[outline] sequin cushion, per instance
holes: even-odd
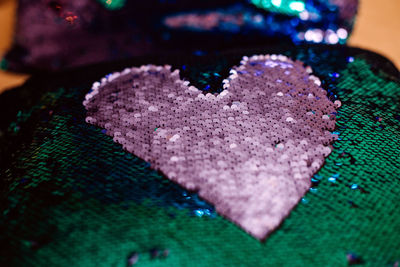
[[[232,46],[232,43],[260,43],[260,38],[270,42],[283,38],[295,41],[301,40],[332,43],[337,42],[344,43],[351,30],[357,8],[357,0],[335,1],[308,1],[306,5],[301,1],[296,2],[304,5],[304,11],[301,20],[300,12],[285,15],[285,10],[291,5],[286,1],[282,1],[282,7],[271,9],[261,7],[243,0],[225,0],[213,1],[209,0],[193,1],[180,0],[170,1],[149,0],[145,1],[101,0],[39,0],[35,1],[19,0],[14,44],[3,60],[0,65],[4,69],[29,72],[41,70],[55,70],[100,62],[116,60],[133,56],[184,50],[218,50]],[[191,13],[202,18],[202,14],[221,8],[226,19],[211,19],[207,15],[199,25],[207,21],[214,21],[211,29],[206,29],[202,32],[181,31],[188,24],[174,21],[174,15]],[[305,14],[310,17],[305,19]],[[171,23],[165,23],[165,19]],[[210,42],[211,37],[214,41]]]
[[[336,110],[334,104],[328,99],[326,91],[320,87],[320,80],[309,74],[300,62],[294,62],[282,55],[243,57],[241,65],[230,70],[230,76],[222,82],[224,90],[217,94],[205,93],[179,78],[179,70],[171,71],[171,66],[156,66],[152,65],[129,69],[109,75],[100,82],[94,84],[84,103],[88,113],[86,121],[106,129],[106,133],[116,142],[122,144],[124,149],[151,163],[152,168],[159,170],[173,181],[192,191],[197,191],[202,198],[213,204],[218,212],[232,220],[258,239],[262,239],[280,224],[283,219],[311,186],[311,176],[322,166],[324,159],[332,151],[328,145],[338,136],[328,131],[334,131]]]
[[[190,55],[138,58],[127,61],[81,68],[48,75],[44,73],[34,76],[25,86],[3,93],[0,97],[0,174],[1,178],[0,211],[0,261],[2,266],[267,266],[345,266],[362,262],[367,266],[394,266],[399,259],[400,217],[400,170],[400,84],[399,73],[389,61],[373,53],[353,48],[322,46],[294,47],[271,47],[229,51],[220,54]],[[239,66],[244,55],[282,54],[293,60],[299,60],[312,67],[314,75],[318,76],[330,102],[341,101],[342,105],[336,112],[336,126],[333,133],[338,136],[322,167],[312,176],[310,188],[278,228],[269,235],[265,242],[259,241],[216,211],[214,206],[195,193],[172,181],[161,172],[154,170],[153,165],[127,151],[107,134],[108,130],[86,122],[87,111],[82,104],[93,82],[116,70],[122,70],[128,66],[138,67],[149,63],[159,66],[170,64],[172,70],[180,69],[179,77],[205,93],[220,93],[232,67]],[[218,159],[210,159],[206,171],[218,168]],[[262,90],[258,84],[248,90]],[[229,135],[229,130],[221,133]],[[261,66],[255,65],[253,71]]]

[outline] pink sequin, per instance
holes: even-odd
[[[84,103],[87,110],[87,122],[106,129],[108,134],[126,150],[151,163],[152,167],[164,173],[167,178],[190,190],[198,191],[200,196],[214,205],[218,213],[234,222],[256,238],[263,239],[278,226],[310,188],[312,175],[320,168],[331,151],[331,143],[338,137],[331,133],[335,126],[335,112],[341,102],[332,103],[326,96],[327,92],[320,87],[320,79],[309,74],[310,69],[281,55],[258,55],[250,58],[244,57],[240,65],[231,69],[229,77],[223,81],[223,91],[218,94],[204,93],[180,78],[178,70],[171,71],[171,67],[151,65],[131,68],[111,75],[94,84],[91,92],[87,94]]]

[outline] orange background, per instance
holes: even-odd
[[[349,45],[367,49],[377,52],[385,56],[394,62],[397,67],[400,68],[400,0],[360,0],[360,5],[358,15],[353,33],[349,41]],[[0,56],[11,46],[15,21],[16,4],[16,0],[0,0]],[[22,84],[29,76],[0,71],[0,92],[18,85]]]

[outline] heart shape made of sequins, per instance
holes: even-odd
[[[87,122],[106,129],[106,133],[116,142],[122,144],[124,149],[149,162],[153,168],[162,172],[169,179],[190,190],[197,191],[200,196],[214,205],[218,213],[229,219],[258,239],[263,239],[283,221],[311,186],[311,177],[320,168],[331,151],[331,143],[338,137],[331,133],[335,126],[335,111],[341,105],[339,101],[331,102],[317,77],[310,75],[312,69],[297,61],[293,61],[282,55],[257,55],[250,58],[244,56],[240,65],[231,69],[229,77],[223,81],[223,91],[218,94],[204,93],[180,78],[179,70],[171,71],[171,67],[150,65],[131,68],[112,74],[93,84],[92,90],[85,96],[84,105],[87,110]]]

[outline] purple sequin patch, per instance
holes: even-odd
[[[310,75],[312,69],[299,62],[295,62],[281,55],[257,55],[250,58],[244,57],[239,67],[233,67],[228,78],[223,81],[223,91],[218,94],[204,93],[180,78],[179,70],[171,71],[171,66],[156,66],[152,65],[130,68],[110,75],[93,85],[92,91],[86,95],[84,105],[87,110],[87,122],[106,129],[106,134],[112,136],[114,141],[121,144],[124,149],[151,163],[152,167],[164,173],[167,178],[190,190],[198,191],[200,196],[214,205],[218,213],[234,222],[256,238],[263,239],[280,224],[311,186],[311,177],[320,168],[331,151],[331,143],[338,137],[331,133],[335,126],[335,111],[341,105],[339,101],[331,102],[317,77]]]

